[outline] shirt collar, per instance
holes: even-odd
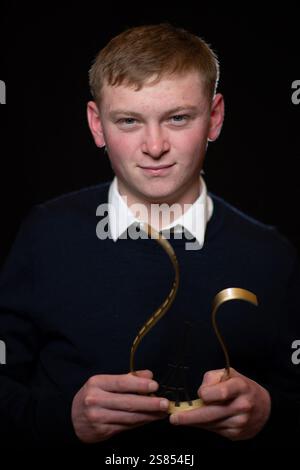
[[[185,230],[189,232],[197,241],[202,249],[204,241],[206,226],[212,215],[213,211],[213,202],[211,198],[207,193],[207,188],[203,178],[200,174],[199,182],[200,188],[200,194],[196,201],[193,203],[183,215],[175,220],[169,225],[160,230],[162,234],[168,230],[173,229],[175,233]],[[113,240],[115,241],[133,224],[140,225],[140,220],[137,219],[127,205],[118,190],[118,183],[116,175],[109,188],[108,201],[108,217],[110,232]]]

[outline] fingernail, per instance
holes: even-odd
[[[149,381],[148,388],[149,392],[153,392],[157,390],[158,386],[158,385],[155,381],[151,381],[150,383]]]
[[[175,413],[171,415],[170,418],[170,423],[176,425],[179,423],[178,417],[176,413]]]
[[[167,410],[169,406],[169,404],[168,400],[164,399],[160,401],[160,406],[161,410]]]

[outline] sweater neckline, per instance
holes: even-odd
[[[224,210],[222,210],[222,206],[221,202],[218,197],[217,197],[211,193],[208,193],[213,200],[214,206],[214,210],[212,215],[210,219],[207,223],[205,232],[203,248],[204,248],[207,242],[214,238],[216,234],[221,228],[223,223],[224,217]],[[174,247],[179,247],[184,245],[187,243],[196,243],[196,238],[187,238],[184,234],[179,238],[175,238],[176,235],[172,234],[168,240]],[[149,244],[149,237],[139,237],[139,244]]]
[[[207,242],[207,241],[211,240],[222,227],[224,220],[225,210],[224,212],[222,201],[224,204],[224,201],[213,193],[209,191],[206,193],[212,198],[214,207],[212,216],[208,221],[206,227],[203,248]],[[183,245],[187,242],[193,243],[197,239],[189,239],[183,236],[181,238],[177,238],[171,237],[170,242],[171,240],[172,245],[177,246]],[[106,182],[101,184],[102,190],[105,189],[105,200],[108,201],[108,195],[110,184],[110,182]],[[139,238],[140,243],[148,243],[148,238]]]

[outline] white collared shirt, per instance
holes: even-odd
[[[160,231],[163,235],[168,230],[173,229],[174,233],[179,233],[185,230],[191,234],[197,241],[201,249],[204,241],[206,226],[212,215],[213,211],[213,202],[211,198],[207,193],[206,183],[200,174],[199,184],[200,186],[200,195],[196,200],[183,214],[168,225],[163,227]],[[116,175],[109,188],[108,199],[108,218],[111,237],[115,241],[133,224],[142,226],[143,220],[136,218],[133,213],[127,205],[124,198],[120,194],[118,190],[118,183]]]

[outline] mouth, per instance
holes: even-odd
[[[168,173],[175,164],[174,162],[173,164],[167,165],[152,166],[142,167],[143,166],[139,167],[143,170],[143,172],[149,175],[159,176],[168,174]]]

